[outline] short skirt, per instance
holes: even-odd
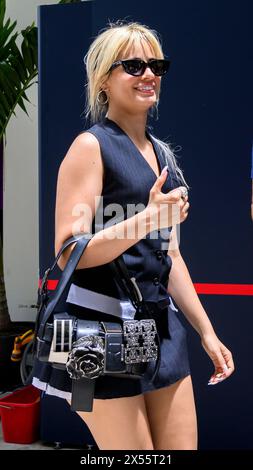
[[[141,394],[168,386],[174,383],[190,374],[190,368],[188,355],[187,338],[187,333],[179,318],[173,303],[162,309],[158,308],[153,310],[152,315],[156,322],[158,332],[160,337],[161,355],[161,361],[159,369],[153,382],[151,382],[155,365],[153,361],[149,363],[144,375],[141,379],[119,378],[106,375],[98,377],[95,384],[94,399],[106,399],[135,396]],[[56,396],[70,400],[72,383],[67,371],[54,368],[48,363],[43,363],[35,358],[32,383],[35,387],[42,390],[47,394]],[[68,304],[70,313],[75,314],[76,305]],[[80,315],[80,306],[78,310]]]

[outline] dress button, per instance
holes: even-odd
[[[156,256],[158,260],[161,260],[162,258],[162,252],[160,250],[156,250]]]
[[[159,281],[158,277],[155,277],[153,280],[153,284],[157,286],[159,285]]]

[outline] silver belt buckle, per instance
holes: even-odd
[[[127,320],[123,322],[123,333],[125,345],[124,352],[124,359],[126,364],[132,364],[145,362],[149,362],[157,359],[158,353],[158,348],[156,344],[156,339],[157,331],[156,324],[154,319],[145,319],[143,320]]]

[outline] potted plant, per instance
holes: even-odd
[[[37,66],[37,29],[34,24],[29,26],[20,33],[15,30],[17,22],[13,22],[9,19],[5,20],[6,0],[0,0],[0,110],[0,146],[1,156],[0,160],[3,161],[4,149],[6,142],[6,129],[11,117],[15,112],[16,107],[20,106],[27,115],[25,101],[30,101],[26,95],[27,89],[35,83],[38,71]],[[0,235],[0,364],[1,368],[0,373],[0,388],[9,387],[14,384],[19,377],[17,364],[11,362],[10,357],[14,343],[15,336],[23,332],[31,327],[34,324],[30,322],[12,322],[10,316],[6,296],[4,277],[3,252],[2,232]],[[21,48],[19,49],[17,45],[17,39],[21,33],[22,37]]]
[[[29,102],[26,92],[34,83],[37,83],[38,65],[37,27],[35,26],[34,22],[29,26],[20,32],[16,31],[17,22],[9,19],[5,20],[6,4],[6,0],[0,0],[0,171],[2,175],[4,151],[6,143],[6,129],[12,115],[16,116],[15,111],[18,105],[28,116],[25,101]],[[0,230],[0,391],[4,387],[9,387],[19,376],[17,364],[11,362],[10,359],[15,337],[34,325],[30,322],[12,322],[9,312],[6,295],[4,276],[3,251],[3,245],[2,230]],[[62,0],[58,3],[75,3],[80,0]],[[17,44],[17,39],[22,36],[20,49]],[[1,195],[2,197],[2,189],[0,186]]]

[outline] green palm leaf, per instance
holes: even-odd
[[[33,24],[20,32],[23,38],[20,50],[16,45],[16,41],[20,33],[15,32],[17,21],[12,22],[8,18],[5,22],[6,0],[0,0],[0,144],[5,135],[5,131],[12,114],[16,116],[15,111],[17,104],[27,114],[25,105],[25,101],[29,101],[26,92],[34,83],[37,83],[36,78],[38,72],[37,55],[37,28]],[[1,237],[0,238],[0,330],[9,328],[11,324],[11,320],[8,311],[8,307],[6,299],[3,270],[3,255]],[[77,0],[63,1],[59,3],[77,3]]]
[[[0,5],[0,27],[2,27],[4,20],[5,12],[6,8],[6,4],[5,0],[1,0]]]
[[[5,1],[0,0],[0,25],[2,24],[0,31],[0,83],[1,87],[0,98],[0,140],[5,134],[6,128],[11,117],[17,105],[28,115],[24,101],[29,101],[26,92],[29,87],[36,82],[35,79],[38,73],[37,52],[37,29],[34,23],[20,32],[23,38],[20,50],[16,44],[16,39],[20,33],[14,32],[16,22],[11,23],[9,19],[3,24],[3,17],[5,10]]]
[[[30,86],[37,82],[35,79],[38,73],[37,50],[37,28],[34,23],[19,33],[15,31],[17,21],[11,22],[11,19],[4,20],[6,8],[6,0],[0,0],[0,140],[5,136],[6,128],[11,117],[17,105],[28,115],[24,101],[30,101],[27,97],[26,92]],[[59,3],[63,4],[70,3],[77,3],[81,0],[61,0]],[[20,49],[18,47],[16,43],[17,37],[21,34],[23,38]]]

